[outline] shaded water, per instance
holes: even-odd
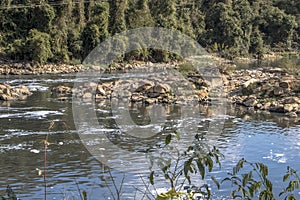
[[[215,110],[209,106],[201,105],[195,105],[190,109],[199,111],[200,115],[186,121],[181,115],[181,107],[174,105],[160,107],[166,114],[165,121],[152,124],[150,118],[151,106],[132,105],[129,112],[133,121],[140,126],[149,126],[160,133],[148,139],[136,139],[123,135],[114,122],[119,115],[111,110],[110,103],[105,101],[96,103],[96,114],[99,124],[99,129],[103,130],[112,143],[119,145],[128,154],[122,154],[118,151],[108,152],[112,161],[120,165],[110,170],[92,156],[86,148],[86,144],[94,145],[96,141],[94,140],[83,143],[75,128],[71,100],[60,101],[55,97],[51,95],[50,88],[63,83],[70,85],[77,80],[71,75],[32,77],[28,76],[16,77],[2,77],[0,81],[11,84],[16,86],[22,84],[29,86],[34,93],[26,101],[3,103],[0,108],[0,193],[4,195],[7,184],[11,186],[20,199],[44,199],[44,178],[38,174],[39,169],[43,171],[44,161],[44,148],[43,141],[49,133],[49,146],[47,152],[47,199],[80,199],[79,190],[87,192],[89,199],[113,199],[112,195],[116,195],[114,184],[119,187],[124,179],[122,199],[140,199],[145,187],[148,183],[149,167],[145,162],[145,158],[137,156],[136,152],[143,152],[150,148],[157,147],[164,142],[166,134],[175,128],[182,131],[182,144],[189,144],[198,132],[209,144],[217,146],[225,156],[222,162],[222,169],[215,168],[213,175],[219,180],[225,177],[240,158],[244,157],[249,161],[262,162],[268,165],[270,170],[270,179],[275,182],[274,190],[279,193],[284,186],[281,181],[288,165],[300,170],[300,121],[287,119],[283,115],[273,114],[256,113],[241,107],[228,106],[226,115],[219,116],[214,114]],[[214,199],[221,199],[230,193],[230,185],[224,184],[218,192],[213,186]],[[168,189],[168,185],[157,177],[156,186],[158,190]],[[126,170],[122,170],[122,160],[131,162]],[[51,121],[55,121],[55,126],[50,130],[48,130]],[[125,109],[121,105],[120,110]],[[186,125],[191,122],[191,126]]]

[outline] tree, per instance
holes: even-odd
[[[248,55],[250,46],[252,30],[253,28],[253,24],[251,23],[253,20],[253,12],[249,2],[246,0],[237,0],[232,2],[233,9],[235,13],[235,14],[240,22],[240,28],[242,32],[243,33],[239,36],[241,39],[240,43],[238,44],[239,52],[238,54],[244,56]]]
[[[41,32],[36,29],[32,29],[31,31],[30,29],[29,35],[26,42],[27,50],[29,57],[30,60],[37,62],[41,64],[45,64],[48,60],[50,58],[53,56],[51,49],[50,40],[50,35],[46,33]]]
[[[283,50],[289,50],[287,49],[291,47],[291,41],[297,25],[294,16],[288,15],[278,8],[276,7],[268,7],[264,13],[263,18],[263,22],[261,25],[261,30],[265,35],[264,41],[265,40],[267,44],[271,45],[271,47],[275,47],[279,44]]]
[[[232,8],[232,6],[224,3],[219,3],[214,5],[209,13],[206,18],[207,30],[207,38],[211,38],[209,39],[210,45],[216,44],[219,52],[222,55],[226,57],[231,56],[229,57],[240,55],[240,50],[242,46],[243,42],[243,31],[241,28],[241,22]]]
[[[55,17],[55,11],[53,7],[48,4],[47,4],[45,0],[44,0],[40,2],[41,6],[37,6],[33,7],[30,11],[30,18],[31,18],[30,22],[28,22],[31,26],[31,28],[34,28],[42,32],[46,32],[49,33],[52,27],[52,22]]]
[[[137,2],[133,0],[131,1],[129,1],[129,5],[127,10],[126,13],[126,20],[129,28],[130,28],[151,27],[155,25],[154,22],[154,20],[151,14],[148,4],[148,0],[138,0]]]
[[[83,48],[83,55],[84,57],[89,54],[90,51],[94,48],[107,37],[109,36],[108,28],[109,20],[109,4],[106,2],[96,2],[94,6],[92,11],[92,17],[85,28],[84,29],[82,34]]]
[[[112,34],[119,33],[126,30],[127,29],[126,25],[125,14],[127,8],[128,2],[128,0],[117,1],[113,0],[111,1],[110,2],[110,21],[109,25],[110,31],[108,31]]]

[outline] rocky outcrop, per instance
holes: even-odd
[[[167,76],[162,78],[148,77],[143,80],[118,80],[99,83],[86,83],[79,88],[73,89],[63,86],[59,86],[53,89],[53,93],[64,95],[74,94],[78,97],[85,99],[89,98],[102,99],[126,99],[132,102],[139,102],[147,104],[160,103],[173,103],[177,104],[184,103],[188,101],[207,102],[211,101],[213,95],[210,87],[212,82],[206,80],[197,72],[193,72],[188,74],[184,77],[184,81],[175,79]],[[300,73],[292,74],[280,68],[272,69],[240,70],[234,70],[229,73],[223,72],[222,79],[225,91],[215,91],[214,96],[217,92],[227,94],[227,99],[234,104],[238,104],[249,108],[253,108],[264,111],[285,113],[289,117],[297,117],[300,113]],[[115,70],[122,69],[130,69],[141,66],[121,65],[117,65]],[[183,82],[189,84],[185,89],[180,86],[173,83]],[[189,93],[184,92],[194,90]]]
[[[89,99],[94,98],[97,100],[112,99],[120,99],[127,100],[131,102],[150,104],[159,103],[183,103],[187,101],[186,94],[181,92],[182,95],[176,95],[169,84],[152,81],[147,80],[138,82],[130,82],[125,80],[117,81],[112,81],[100,83],[85,83],[84,85],[77,88],[73,88],[66,86],[58,86],[52,89],[52,93],[58,95],[64,96],[72,94],[79,98],[85,99]],[[193,100],[198,101],[198,100],[208,98],[208,92],[204,91],[197,91],[192,96],[188,96]]]
[[[228,81],[226,85],[226,89],[228,94],[228,99],[233,103],[239,104],[248,107],[253,107],[257,109],[283,113],[290,117],[297,117],[297,114],[300,114],[300,76],[297,74],[290,74],[283,69],[277,68],[273,69],[244,70],[238,70],[234,72],[227,76]]]
[[[25,100],[28,96],[32,94],[26,86],[22,86],[13,88],[12,86],[6,84],[2,85],[0,83],[0,101],[8,101],[21,100]]]

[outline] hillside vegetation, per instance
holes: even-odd
[[[55,62],[81,62],[94,47],[108,37],[122,31],[139,27],[151,27],[156,26],[179,30],[195,39],[210,52],[217,53],[221,56],[229,58],[237,56],[260,56],[269,51],[281,52],[290,51],[300,51],[300,0],[294,0],[116,0],[98,1],[92,0],[1,0],[0,5],[0,55],[3,60],[26,61],[33,61],[38,63]],[[176,59],[176,56],[159,50],[142,50],[142,49],[120,59],[132,59],[158,61],[167,61],[171,59]]]

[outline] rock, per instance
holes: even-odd
[[[153,86],[153,84],[149,82],[145,82],[147,83],[141,83],[143,84],[136,89],[134,90],[137,92],[144,92],[151,89]]]
[[[3,94],[6,94],[8,96],[13,96],[11,94],[11,90],[8,88],[4,88],[3,90]]]
[[[157,102],[157,99],[153,98],[146,98],[145,101],[146,104],[152,104]]]
[[[283,113],[284,111],[284,105],[282,104],[278,104],[274,102],[273,102],[270,107],[269,110],[272,112],[276,112]]]
[[[292,104],[285,104],[284,106],[284,110],[285,112],[298,111],[299,107],[300,106],[296,103]]]
[[[86,82],[88,83],[84,83],[84,87],[87,88],[92,89],[96,88],[98,84],[94,82]]]
[[[4,101],[8,101],[17,100],[11,96],[10,96],[6,94],[0,94],[0,100]]]
[[[149,93],[146,95],[151,98],[155,98],[159,97],[161,93],[153,92]]]
[[[297,118],[298,116],[296,112],[291,112],[284,114],[288,117],[293,118]]]
[[[275,96],[279,96],[285,93],[283,92],[285,91],[284,88],[279,87],[275,87],[277,88],[274,88],[273,93]]]
[[[243,101],[243,103],[242,104],[248,107],[256,107],[257,103],[258,103],[256,99],[256,97],[251,96],[247,98]]]
[[[29,88],[23,85],[22,86],[21,85],[19,89],[18,87],[19,93],[20,93],[24,95],[31,95],[32,94],[29,89]]]
[[[105,96],[106,95],[106,91],[103,89],[102,85],[98,85],[96,90],[96,94],[101,94],[99,95]]]
[[[242,84],[243,87],[246,88],[252,84],[257,82],[260,80],[252,78],[251,79],[247,81]]]
[[[130,99],[132,102],[139,102],[143,101],[144,97],[138,94],[133,94]]]
[[[199,100],[202,101],[208,100],[209,95],[207,91],[208,90],[199,90],[195,91],[195,93],[198,97]]]
[[[52,89],[53,94],[54,93],[63,94],[71,94],[72,93],[72,89],[70,87],[61,85],[62,86],[58,86]]]
[[[158,93],[163,94],[167,92],[165,91],[167,91],[165,87],[159,84],[157,86],[156,84],[153,88],[153,93]]]
[[[85,99],[91,99],[93,96],[93,94],[89,92],[87,92],[83,94],[82,98]]]
[[[264,110],[270,110],[271,102],[268,102],[262,105],[264,106],[260,107]]]
[[[291,112],[294,108],[293,104],[285,104],[284,107],[284,112]],[[297,105],[297,104],[296,103],[296,105]]]
[[[287,89],[290,88],[290,81],[283,81],[279,83],[279,87]]]
[[[300,104],[300,98],[296,97],[285,97],[282,102],[285,104],[294,104],[295,103]]]

